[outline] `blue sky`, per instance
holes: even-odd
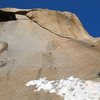
[[[89,33],[91,35],[95,37],[100,37],[100,0],[0,0],[0,8],[6,7],[10,7],[25,8],[45,8],[57,10],[64,11],[69,11],[75,13],[79,18],[83,24],[85,28]]]

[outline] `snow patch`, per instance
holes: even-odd
[[[78,79],[80,78],[75,78],[71,76],[72,77],[66,78],[68,79],[55,80],[49,81],[45,78],[41,78],[38,80],[34,80],[27,82],[26,86],[36,86],[36,90],[33,91],[42,91],[42,90],[46,92],[52,93],[56,93],[56,94],[61,96],[64,97],[64,100],[100,100],[100,84],[99,82],[95,82],[88,80],[89,81]]]

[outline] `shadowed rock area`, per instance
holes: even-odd
[[[32,80],[45,77],[49,80],[65,78],[72,76],[77,77],[82,79],[100,81],[100,38],[94,38],[88,34],[88,33],[83,27],[81,23],[75,14],[69,12],[51,11],[53,10],[43,9],[26,9],[6,8],[0,10],[0,65],[0,99],[3,100],[63,100],[63,98],[55,94],[51,94],[43,92],[34,92],[34,87],[26,87],[25,84],[30,80]]]
[[[14,13],[12,12],[7,12],[0,10],[0,22],[9,21],[16,20],[16,17]]]

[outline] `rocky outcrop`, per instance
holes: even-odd
[[[40,9],[38,9],[34,11],[29,11],[31,12],[27,13],[27,16],[39,25],[44,28],[51,32],[60,36],[68,38],[83,39],[87,39],[88,37],[88,35],[83,28],[77,17],[73,14],[69,12],[62,12],[61,14],[61,12],[46,10]]]
[[[6,63],[1,67],[0,68],[0,96],[1,100],[56,100],[62,100],[62,98],[56,95],[42,92],[38,93],[33,91],[33,88],[29,88],[25,86],[26,82],[32,79],[37,79],[41,77],[46,77],[50,80],[53,79],[57,79],[66,78],[73,75],[74,77],[78,77],[82,79],[87,79],[91,80],[100,81],[100,42],[100,38],[94,38],[88,34],[75,14],[69,12],[65,12],[53,11],[45,9],[28,9],[24,10],[13,8],[5,8],[0,10],[0,12],[4,12],[4,15],[0,14],[0,41],[4,41],[6,42],[1,42],[0,47],[0,52],[1,50],[0,56],[1,62]],[[5,20],[5,16],[7,16],[7,20]],[[12,17],[8,16],[13,16],[13,19]],[[12,20],[15,19],[17,20]]]

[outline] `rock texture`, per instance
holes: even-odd
[[[1,63],[3,63],[2,67],[0,67],[0,99],[3,100],[62,100],[62,98],[56,95],[47,93],[39,92],[41,93],[33,92],[33,87],[29,88],[25,86],[26,82],[32,79],[37,79],[41,77],[47,77],[49,80],[54,79],[59,79],[68,77],[73,75],[74,77],[78,77],[84,79],[88,79],[98,81],[100,81],[100,38],[94,38],[88,34],[74,13],[66,12],[53,11],[45,9],[25,9],[27,10],[12,8],[5,8],[0,10],[0,53],[1,51],[0,56]],[[4,41],[6,42],[1,42]]]

